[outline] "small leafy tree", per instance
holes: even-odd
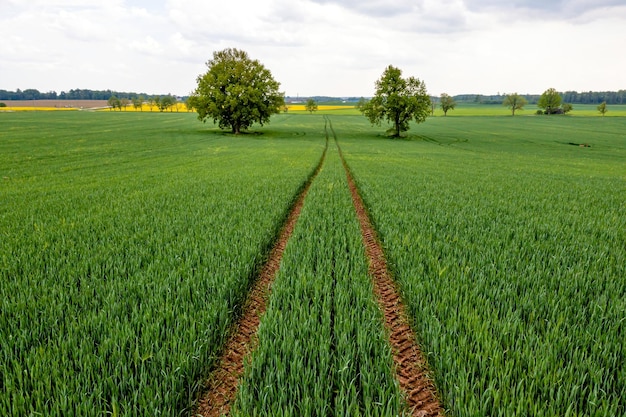
[[[606,101],[604,101],[599,105],[598,104],[597,109],[601,114],[602,116],[606,116],[605,115],[608,110],[607,111],[607,106]]]
[[[280,113],[284,106],[284,94],[278,91],[280,84],[274,79],[270,71],[263,66],[258,60],[252,60],[245,51],[230,48],[213,53],[213,59],[207,62],[208,71],[197,78],[197,87],[190,97],[190,102],[198,114],[198,119],[204,122],[208,119],[218,122],[220,128],[230,127],[233,134],[239,134],[242,129],[246,129],[256,122],[263,124],[269,122],[271,115]]]
[[[361,98],[359,100],[355,106],[356,109],[362,112],[362,110],[367,103],[369,101],[363,97],[359,97]]]
[[[512,110],[512,116],[514,116],[516,110],[523,110],[524,106],[527,104],[527,100],[522,96],[516,93],[506,95],[504,100],[502,104]]]
[[[318,105],[316,101],[312,98],[309,98],[306,103],[305,106],[305,110],[310,112],[312,114],[313,112],[318,110]]]
[[[156,105],[158,108],[158,97],[152,97],[147,100],[147,103],[150,108],[151,113]]]
[[[393,137],[399,137],[402,132],[408,131],[410,121],[414,120],[418,123],[424,122],[429,114],[430,106],[430,98],[426,91],[425,83],[414,77],[402,78],[402,71],[398,68],[389,65],[375,84],[376,90],[374,97],[369,102],[359,103],[360,111],[374,124],[380,125],[383,120],[393,123]]]
[[[455,101],[452,97],[445,93],[442,93],[440,97],[440,105],[442,109],[444,112],[444,116],[447,116],[447,112],[454,109],[456,105]]]
[[[121,98],[119,101],[119,104],[120,112],[123,108],[125,112],[126,110],[126,108],[129,104],[129,99],[125,98]]]
[[[558,92],[554,88],[550,88],[543,93],[540,98],[537,104],[538,108],[544,109],[544,113],[548,115],[557,113],[561,106],[562,98]]]
[[[184,103],[186,108],[188,112],[194,111],[192,103],[190,102],[189,97],[187,97]]]
[[[568,113],[573,110],[573,105],[569,103],[563,103],[561,107],[564,114]]]
[[[137,96],[132,99],[132,103],[135,110],[140,109],[142,112],[143,110],[143,103],[144,99],[143,96]]]
[[[156,104],[159,109],[160,113],[168,109],[171,111],[171,107],[175,104],[176,100],[170,95],[160,97],[156,99]]]
[[[110,110],[114,110],[119,107],[121,111],[121,101],[114,95],[112,95],[108,100],[107,102]]]
[[[0,107],[7,107],[6,103],[2,102],[0,102]]]

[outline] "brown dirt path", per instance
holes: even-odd
[[[195,417],[216,417],[224,415],[228,415],[231,405],[235,398],[238,382],[244,371],[244,359],[253,348],[255,335],[259,326],[261,317],[265,311],[272,283],[279,269],[283,253],[287,243],[294,229],[310,185],[320,170],[324,162],[328,143],[327,138],[326,147],[314,172],[307,182],[292,208],[282,229],[277,242],[272,249],[268,259],[250,292],[243,310],[243,314],[234,328],[216,368],[207,381],[205,394],[198,402],[197,408],[193,415]]]
[[[384,315],[385,325],[388,331],[398,380],[401,388],[406,394],[410,415],[418,417],[427,417],[444,416],[444,410],[439,401],[434,384],[427,375],[427,363],[416,341],[416,337],[408,322],[406,310],[387,267],[385,256],[355,183],[335,137],[335,140],[345,169],[356,212],[360,223],[367,256],[369,260],[369,271],[373,280],[376,298]]]

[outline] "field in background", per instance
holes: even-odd
[[[448,111],[447,117],[468,116],[511,116],[511,110],[504,106],[495,104],[485,104],[459,103],[455,109]],[[597,109],[597,105],[592,105],[574,104],[573,110],[566,115],[553,115],[548,117],[571,117],[575,116],[602,117]],[[626,105],[607,105],[608,111],[604,117],[614,116],[626,117]],[[535,114],[539,108],[535,105],[528,104],[523,110],[517,110],[515,116],[536,116]],[[440,107],[435,110],[435,116],[445,116]]]
[[[323,113],[329,113],[340,144],[381,237],[393,271],[410,309],[416,333],[430,360],[444,404],[455,415],[622,415],[626,414],[626,352],[622,340],[626,330],[626,137],[626,117],[523,116],[450,117],[461,108],[413,127],[405,138],[391,140],[384,136],[385,127],[373,127],[353,109],[325,109],[311,115],[293,112],[275,116],[270,124],[237,138],[198,121],[193,113],[65,112],[0,113],[0,348],[7,353],[0,358],[0,414],[91,415],[177,415],[190,404],[219,347],[255,271],[295,195],[317,163],[325,145]],[[298,268],[298,248],[336,241],[324,250],[344,254],[342,235],[335,235],[315,216],[337,215],[337,222],[350,222],[341,217],[348,204],[338,204],[342,213],[325,212],[341,198],[341,180],[330,165],[309,202],[302,225],[282,279],[307,277],[313,273]],[[323,298],[327,282],[306,282]],[[276,309],[265,333],[285,318]],[[268,345],[252,369],[270,356],[274,345]],[[242,392],[238,401],[242,409],[255,393]],[[279,296],[290,298],[289,286],[281,284]],[[476,106],[474,115],[486,108],[507,110],[498,106]],[[313,257],[312,269],[329,266]]]
[[[0,108],[0,112],[31,111],[76,110],[121,111],[119,109],[109,109],[107,100],[24,100],[22,101],[3,101],[8,106]],[[447,117],[468,116],[511,116],[511,110],[501,105],[465,103],[459,103],[455,109],[449,111]],[[321,103],[313,114],[336,115],[357,115],[361,113],[355,108],[356,103],[334,104],[325,104]],[[594,116],[601,117],[596,105],[588,105],[576,104],[573,111],[565,116],[554,115],[551,117],[585,116]],[[626,105],[607,105],[608,111],[604,117],[626,116]],[[159,112],[159,108],[145,103],[140,107],[136,109],[130,104],[121,110],[123,112]],[[525,109],[516,111],[516,116],[534,116],[538,108],[534,105],[527,105]],[[305,113],[310,114],[305,109],[304,104],[287,104],[288,111],[296,114]],[[185,105],[179,102],[174,106],[165,110],[165,112],[189,112]],[[443,112],[438,106],[433,113],[435,117],[444,116]]]

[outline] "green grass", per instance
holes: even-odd
[[[511,110],[504,106],[496,104],[457,103],[456,108],[448,111],[447,117],[474,116],[511,116]],[[597,105],[592,105],[574,104],[573,110],[566,115],[553,115],[549,117],[570,117],[575,116],[598,117],[603,117],[597,110]],[[604,117],[621,117],[626,116],[626,105],[607,105],[608,111]],[[521,116],[522,117],[531,116],[536,117],[536,113],[539,108],[534,104],[528,104],[521,110],[516,111],[515,117]],[[434,117],[442,117],[445,115],[439,106],[435,111]]]

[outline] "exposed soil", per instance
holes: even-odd
[[[84,109],[91,108],[107,107],[108,103],[107,100],[2,100],[9,107],[44,107],[67,108],[79,108],[77,109],[86,108]]]
[[[219,363],[207,382],[206,394],[199,400],[197,409],[193,415],[199,417],[216,417],[228,414],[236,394],[238,382],[244,371],[244,358],[252,351],[254,344],[254,337],[260,323],[260,319],[265,311],[272,283],[279,269],[283,253],[287,243],[294,229],[310,185],[323,165],[326,153],[325,149],[317,167],[293,206],[276,243],[270,253],[268,260],[262,269],[260,275],[250,292],[242,315],[232,333],[225,347]]]
[[[406,309],[401,299],[388,270],[386,260],[383,251],[357,188],[340,149],[339,150],[346,173],[354,204],[361,227],[366,253],[369,259],[369,271],[373,279],[376,298],[384,315],[385,325],[388,331],[398,380],[401,388],[405,393],[411,416],[424,417],[444,416],[443,409],[438,399],[434,385],[427,375],[427,364],[416,342],[415,335],[408,323]]]

